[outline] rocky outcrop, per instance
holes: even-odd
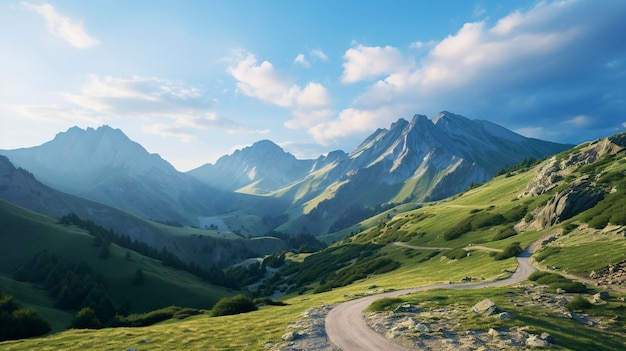
[[[539,230],[543,229],[561,222],[595,206],[598,202],[604,198],[606,191],[602,188],[593,186],[591,182],[587,181],[583,181],[573,185],[558,193],[546,204],[534,218],[535,228]]]
[[[626,260],[617,263],[611,264],[600,269],[592,272],[588,275],[591,279],[595,280],[597,285],[613,285],[626,286]]]
[[[574,171],[581,167],[597,161],[608,154],[615,154],[623,151],[626,147],[626,132],[624,132],[592,143],[562,157],[554,156],[537,168],[536,173],[532,180],[529,182],[525,191],[520,197],[535,196],[540,195],[556,187],[558,182],[564,179]]]

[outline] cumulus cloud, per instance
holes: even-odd
[[[344,71],[341,80],[344,83],[354,83],[359,81],[371,79],[394,72],[408,70],[414,66],[414,62],[412,58],[405,57],[397,48],[389,46],[381,47],[370,47],[359,45],[355,47],[348,49],[344,55],[345,61],[343,65]]]
[[[568,120],[564,121],[567,124],[572,125],[576,127],[585,127],[591,124],[592,123],[592,119],[588,116],[584,115],[580,115]]]
[[[327,61],[328,59],[328,57],[322,50],[318,49],[312,49],[314,50],[310,50],[310,54],[314,57],[318,59],[323,61]]]
[[[293,64],[299,64],[305,67],[310,67],[311,65],[306,59],[304,55],[304,54],[301,53],[297,55],[293,62],[295,63]]]
[[[256,57],[250,53],[245,53],[238,58],[235,64],[229,67],[227,72],[237,80],[237,87],[244,94],[270,104],[289,109],[295,118],[286,123],[286,127],[295,128],[309,126],[323,121],[329,117],[329,108],[331,101],[326,88],[321,84],[314,82],[308,82],[304,88],[294,82],[288,77],[281,74],[268,60],[258,63]]]
[[[617,33],[626,32],[626,3],[617,1],[601,6],[591,1],[560,1],[547,3],[542,1],[527,11],[516,11],[492,23],[486,20],[464,24],[458,32],[435,43],[425,56],[418,57],[394,47],[368,47],[361,45],[348,49],[345,54],[342,82],[349,83],[375,79],[335,120],[318,125],[310,131],[320,140],[326,140],[380,126],[382,120],[397,119],[398,115],[390,117],[384,106],[396,106],[393,111],[405,117],[417,113],[433,114],[441,110],[450,110],[475,118],[487,119],[530,134],[538,134],[537,125],[544,125],[543,135],[570,137],[560,123],[579,127],[591,122],[587,116],[604,116],[593,121],[598,129],[613,130],[623,122],[615,119],[626,114],[624,75],[626,70],[614,62],[622,62],[626,53],[626,44]],[[414,42],[410,48],[418,48],[421,44]]]
[[[51,34],[52,34],[64,40],[72,46],[83,49],[92,47],[99,44],[99,41],[87,34],[86,30],[84,29],[82,21],[76,21],[71,19],[71,18],[60,15],[52,5],[48,4],[36,5],[26,2],[22,2],[23,6],[33,10],[43,17]]]
[[[91,75],[78,93],[63,92],[58,94],[66,100],[65,104],[31,106],[16,106],[15,111],[27,117],[39,119],[73,121],[105,122],[112,119],[125,118],[136,118],[148,121],[157,120],[162,122],[144,127],[144,132],[170,137],[175,137],[185,141],[191,140],[199,130],[218,129],[233,133],[238,132],[264,132],[262,131],[251,131],[236,122],[220,117],[213,111],[212,101],[207,102],[202,89],[185,83],[156,77],[133,76],[129,78]]]

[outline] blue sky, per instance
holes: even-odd
[[[284,0],[248,1],[0,1],[0,150],[40,145],[73,126],[96,127],[105,124],[120,129],[152,153],[157,153],[184,172],[262,139],[270,139],[299,158],[313,158],[337,148],[349,152],[377,128],[385,128],[400,118],[410,119],[415,113],[432,117],[443,109],[472,118],[492,121],[528,137],[575,144],[626,130],[626,0],[557,1],[290,1]]]

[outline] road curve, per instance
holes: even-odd
[[[394,297],[416,292],[442,288],[449,289],[475,289],[513,284],[527,279],[530,274],[535,270],[529,260],[531,252],[527,249],[517,257],[518,266],[515,272],[508,278],[491,282],[475,284],[440,284],[394,291],[349,301],[338,305],[330,311],[325,320],[325,328],[330,342],[344,351],[402,351],[413,350],[397,344],[391,341],[367,326],[362,314],[363,310],[376,300],[385,297]]]

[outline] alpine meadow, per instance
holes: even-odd
[[[54,1],[42,3],[10,0],[0,4],[0,207],[0,350],[152,350],[378,351],[415,350],[624,350],[626,335],[626,45],[618,33],[626,33],[626,3],[616,0],[429,2],[399,1],[187,1],[179,3]]]

